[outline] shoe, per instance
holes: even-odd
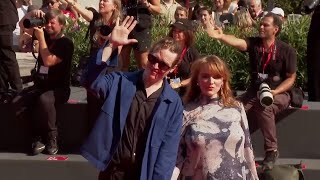
[[[271,150],[273,151],[268,151],[267,150],[266,155],[262,163],[263,167],[264,170],[268,170],[272,169],[275,163],[279,156],[279,152],[276,150]]]
[[[32,154],[35,155],[40,154],[45,149],[45,145],[41,142],[41,137],[36,137],[32,144]]]
[[[57,142],[57,138],[55,137],[51,138],[49,138],[47,146],[47,152],[49,155],[53,155],[57,154],[58,150]]]

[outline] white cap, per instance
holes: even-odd
[[[276,7],[274,8],[273,8],[271,12],[277,15],[284,17],[284,12],[282,8]]]

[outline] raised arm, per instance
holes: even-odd
[[[93,17],[93,12],[89,10],[88,10],[85,8],[81,7],[79,3],[78,3],[73,0],[63,0],[63,1],[67,2],[69,6],[79,13],[85,20],[89,22],[92,21]]]
[[[161,9],[160,8],[160,0],[141,0],[142,4],[144,4],[152,14],[160,14]]]
[[[238,50],[243,51],[247,51],[248,45],[246,41],[246,40],[238,38],[233,35],[230,35],[224,34],[222,28],[218,27],[213,27],[212,25],[208,25],[205,30],[208,34],[209,36],[213,38],[221,41],[228,45],[238,49]]]

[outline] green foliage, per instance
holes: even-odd
[[[67,22],[69,24],[65,30],[65,32],[66,36],[70,38],[73,41],[74,45],[74,52],[72,60],[72,75],[73,75],[79,66],[79,60],[81,56],[88,55],[89,53],[89,38],[86,39],[85,36],[88,29],[88,23],[80,21],[77,22],[78,25],[75,25],[71,20]]]
[[[249,66],[248,61],[248,54],[241,52],[236,49],[226,45],[225,44],[211,38],[203,31],[198,31],[196,34],[196,47],[201,55],[216,55],[222,58],[229,65],[232,75],[232,82],[231,82],[233,89],[244,90],[248,85],[250,78],[248,71]],[[297,50],[297,55],[298,67],[296,84],[306,89],[306,61],[307,35],[310,23],[310,16],[303,16],[299,21],[291,22],[287,22],[279,36],[280,39],[288,43]],[[69,31],[67,28],[67,35],[74,41],[75,47],[75,51],[73,59],[73,68],[75,68],[79,65],[78,58],[87,53],[89,42],[84,38],[87,30],[87,24],[79,22],[80,27],[80,31],[72,31],[69,27]],[[169,31],[169,25],[165,23],[160,23],[161,19],[157,18],[154,22],[154,25],[152,29],[152,37],[154,42],[166,36]],[[258,35],[257,31],[254,29],[246,31],[235,27],[229,27],[223,31],[227,34],[232,34],[238,37],[243,38]],[[129,69],[132,71],[137,69],[132,56],[131,65]]]

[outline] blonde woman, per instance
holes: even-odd
[[[258,179],[252,148],[246,115],[242,104],[235,100],[230,89],[230,73],[225,63],[218,57],[213,55],[204,57],[194,62],[191,71],[191,80],[187,92],[184,97],[185,108],[184,113],[184,119],[176,167],[172,179],[177,179],[178,175],[180,179],[191,179],[195,180],[210,179],[222,179],[226,180],[237,179]]]
[[[250,31],[252,29],[254,22],[250,15],[250,14],[247,9],[243,8],[240,9],[240,10],[236,12],[234,18],[235,16],[235,23],[240,29],[244,30],[244,32]]]

